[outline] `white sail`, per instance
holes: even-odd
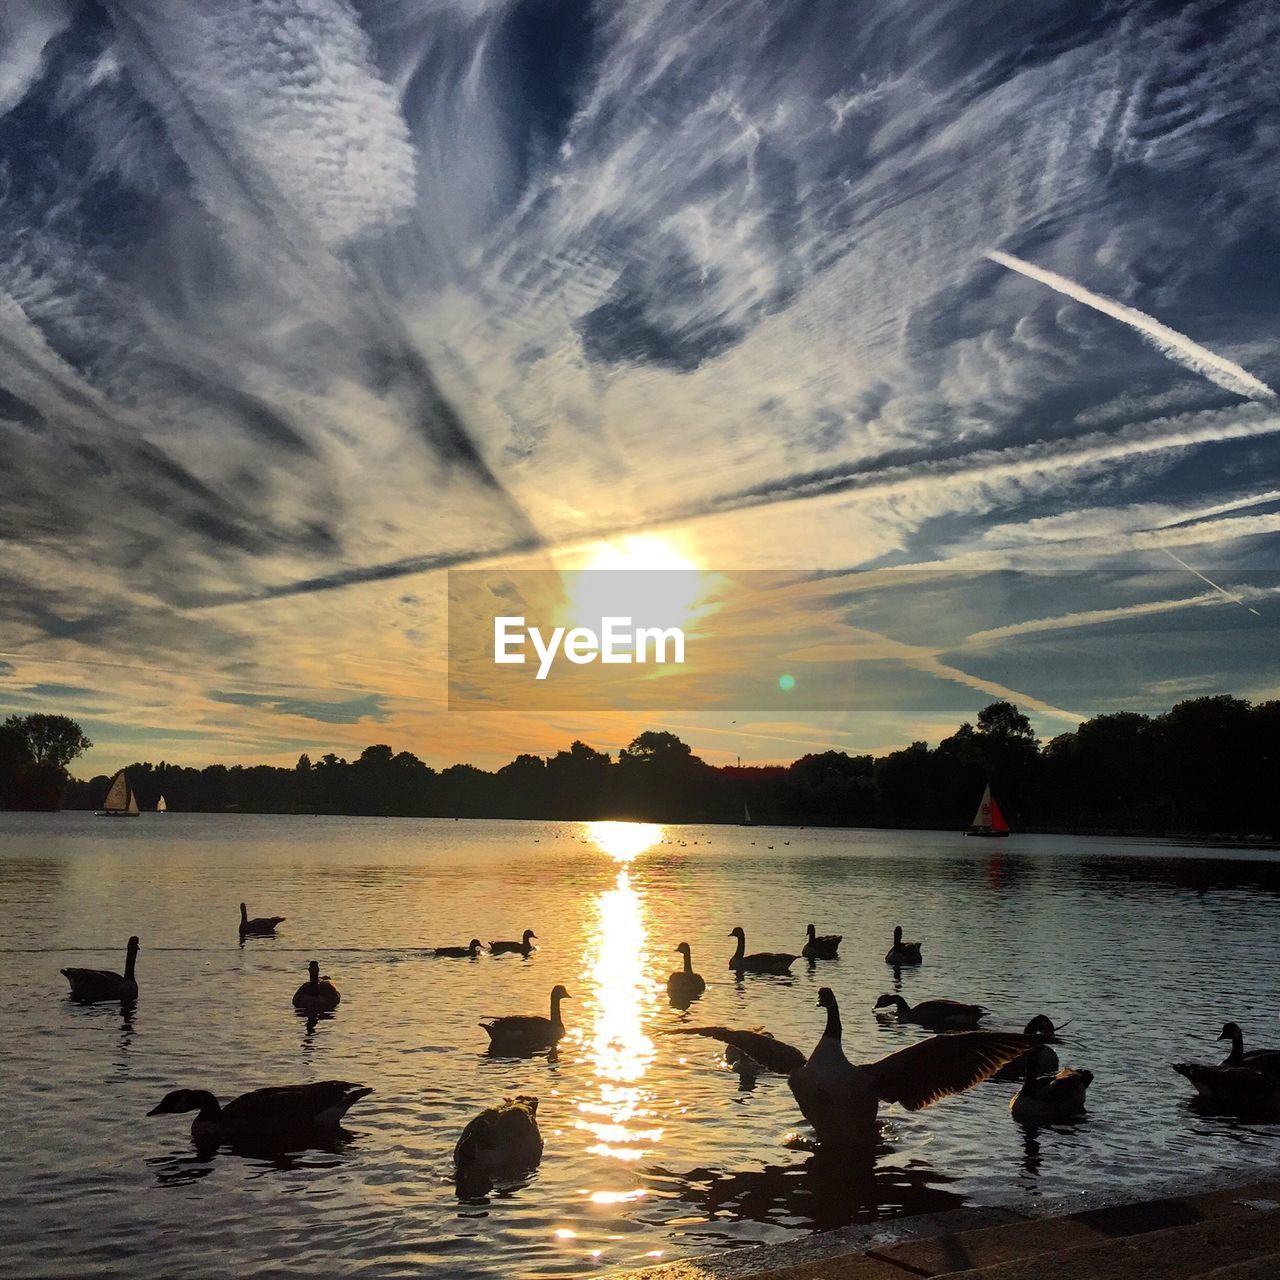
[[[752,825],[752,821],[749,808],[744,802],[744,824],[748,825]]]
[[[123,770],[115,774],[103,804],[103,808],[108,811],[125,810],[128,804],[130,793],[125,772]]]
[[[128,799],[128,804],[126,810],[129,814],[135,815],[139,813],[139,807],[136,796],[130,789]]]
[[[162,794],[158,800],[156,807],[156,812],[161,813],[167,812],[167,804],[164,796]]]
[[[985,789],[971,826],[975,828],[990,828],[992,824],[992,799],[990,785],[988,784]]]

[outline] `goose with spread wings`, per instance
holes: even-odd
[[[919,1110],[980,1083],[1006,1063],[1026,1053],[1037,1042],[1026,1034],[997,1032],[968,1032],[935,1036],[868,1064],[854,1064],[845,1056],[841,1042],[842,1031],[838,1003],[831,988],[822,987],[817,1004],[827,1010],[827,1023],[817,1045],[807,1058],[803,1051],[765,1033],[717,1026],[672,1029],[668,1035],[700,1035],[731,1045],[767,1069],[785,1075],[798,1106],[822,1145],[829,1147],[867,1147],[877,1140],[876,1120],[879,1102],[898,1103],[910,1111]]]

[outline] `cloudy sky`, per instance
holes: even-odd
[[[812,576],[778,601],[824,633],[786,657],[831,690],[820,711],[768,706],[752,718],[665,710],[659,718],[712,759],[782,760],[818,746],[880,749],[944,731],[999,692],[1019,700],[1045,735],[1121,705],[1153,710],[1206,691],[1278,697],[1280,386],[1280,102],[1275,5],[801,0],[101,0],[6,0],[0,13],[0,711],[59,710],[79,717],[97,744],[86,770],[132,760],[276,760],[385,740],[438,764],[554,748],[575,735],[612,748],[646,725],[642,717],[449,714],[445,697],[447,569],[597,563],[601,546],[664,548],[705,569],[774,569]],[[912,570],[869,586],[868,570]]]

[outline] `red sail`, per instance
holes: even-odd
[[[990,802],[990,819],[991,829],[995,831],[1008,831],[1009,827],[997,803],[993,797]]]

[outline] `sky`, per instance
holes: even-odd
[[[544,0],[6,0],[0,27],[0,712],[57,711],[79,718],[96,745],[76,769],[103,773],[127,761],[281,761],[385,741],[438,765],[555,750],[576,737],[613,750],[647,726],[672,729],[713,762],[786,760],[813,749],[881,750],[945,734],[996,695],[1016,700],[1046,737],[1120,706],[1151,711],[1205,692],[1280,697],[1275,625],[1280,604],[1279,86],[1272,61],[1280,20],[1275,5],[801,0],[629,0],[623,5]],[[698,702],[653,713],[448,710],[446,604],[449,569],[542,570],[613,563],[663,568],[672,557],[703,570],[786,573],[777,616],[802,639],[776,656],[816,698],[729,714]]]

